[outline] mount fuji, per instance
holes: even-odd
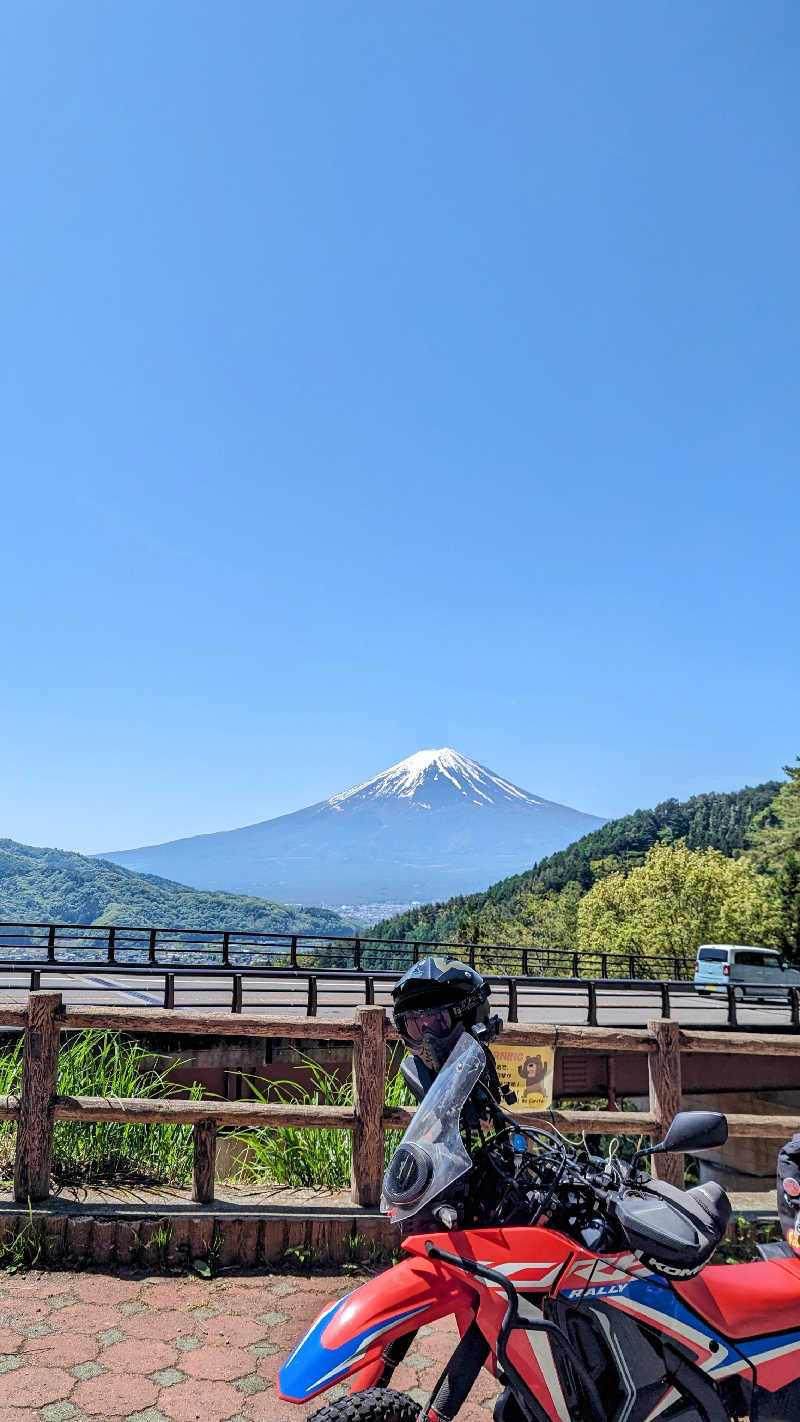
[[[486,888],[491,882],[529,867],[537,859],[563,847],[604,823],[603,819],[545,799],[519,787],[451,748],[419,751],[365,782],[306,808],[240,829],[190,837],[152,846],[98,856],[137,871],[160,875],[195,887],[264,896],[290,903],[392,907],[431,901]]]

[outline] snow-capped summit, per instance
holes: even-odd
[[[435,793],[434,786],[446,791],[451,786],[450,795],[459,795],[472,799],[475,804],[489,805],[511,800],[519,800],[531,804],[541,803],[537,798],[451,748],[445,747],[439,749],[421,750],[355,787],[331,797],[329,805],[339,805],[358,796],[363,800],[393,796],[413,801],[422,808],[432,808],[426,799]]]
[[[356,786],[306,808],[250,826],[102,856],[137,871],[157,874],[195,887],[247,893],[291,903],[341,905],[424,902],[482,889],[501,878],[519,871],[603,824],[602,819],[541,798],[449,747],[418,751]]]

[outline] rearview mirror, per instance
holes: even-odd
[[[663,1141],[653,1149],[665,1152],[680,1152],[704,1150],[724,1145],[728,1138],[728,1129],[726,1117],[719,1112],[705,1111],[681,1111],[675,1117]]]

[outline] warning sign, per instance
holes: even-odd
[[[553,1089],[553,1050],[549,1047],[528,1047],[498,1043],[491,1046],[501,1084],[508,1087],[517,1094],[517,1103],[509,1109],[516,1111],[545,1110],[551,1106]]]

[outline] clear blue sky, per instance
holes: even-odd
[[[6,0],[0,18],[3,172],[2,269],[3,771],[0,835],[91,852],[244,824],[321,799],[422,747],[452,745],[537,793],[608,815],[709,788],[732,788],[775,775],[798,751],[798,99],[800,10],[795,3],[403,3],[46,3]]]

